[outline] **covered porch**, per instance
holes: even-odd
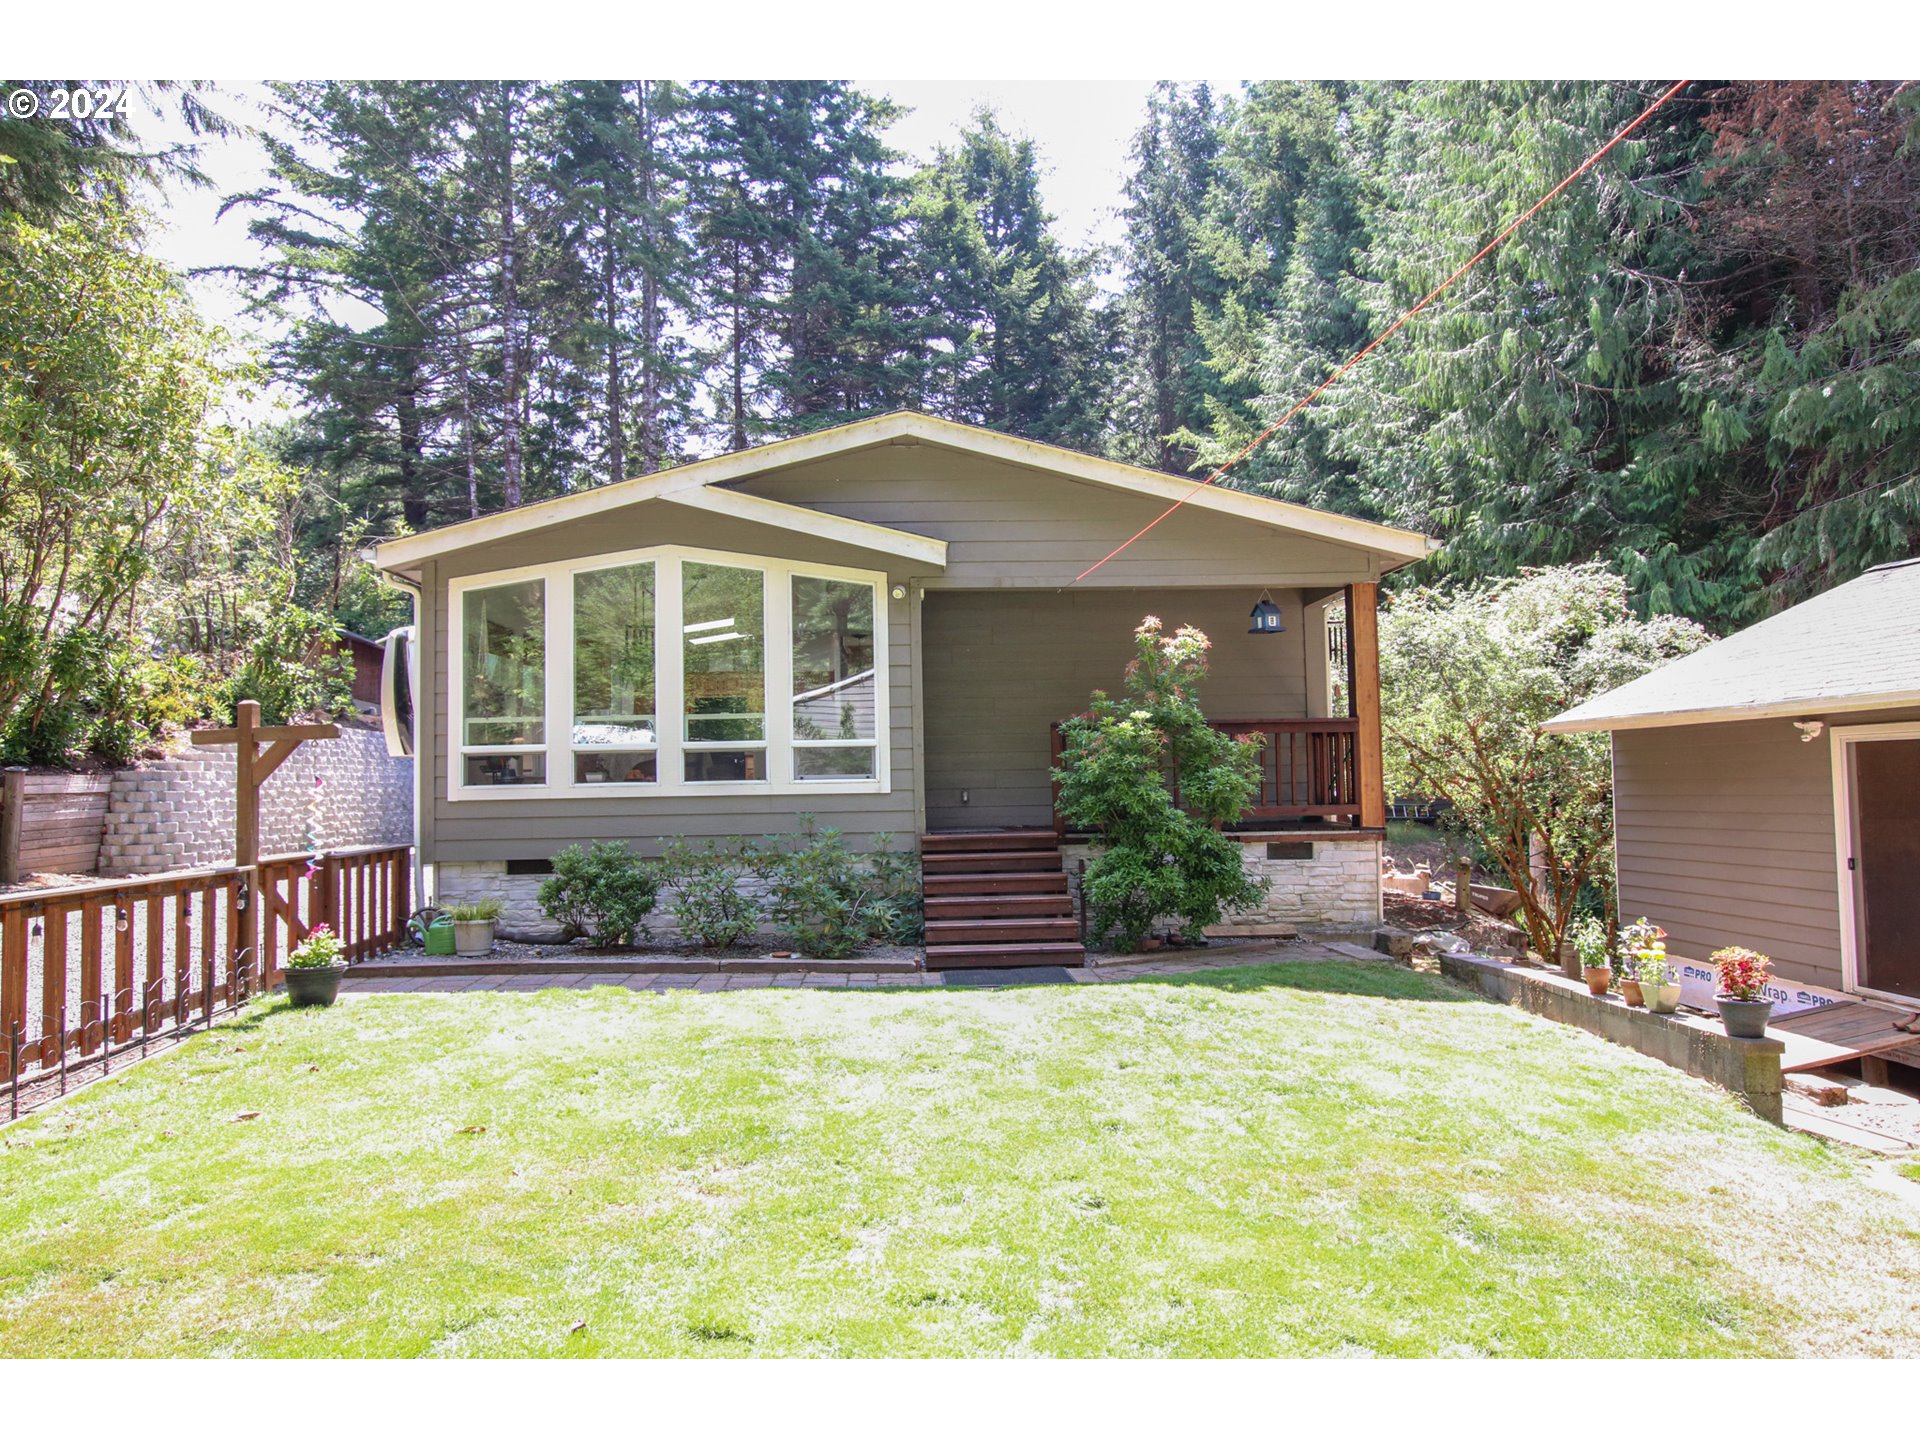
[[[1377,584],[1359,583],[1342,587],[1271,586],[1262,593],[1242,586],[1070,591],[927,591],[923,603],[924,726],[922,756],[927,831],[1048,828],[1062,835],[1050,773],[1059,756],[1059,722],[1085,709],[1093,689],[1119,691],[1139,620],[1154,613],[1171,628],[1192,623],[1211,638],[1210,675],[1201,692],[1202,707],[1220,730],[1263,737],[1263,779],[1255,806],[1238,828],[1245,830],[1379,830],[1384,824],[1376,631]],[[1264,593],[1278,609],[1282,630],[1251,633],[1249,610]]]

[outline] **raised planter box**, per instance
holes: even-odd
[[[1719,1021],[1685,1014],[1659,1015],[1628,1007],[1616,996],[1591,996],[1582,982],[1555,973],[1473,956],[1441,956],[1442,973],[1492,999],[1562,1023],[1571,1024],[1716,1084],[1738,1096],[1755,1114],[1775,1124],[1783,1124],[1781,1058],[1786,1046],[1775,1039],[1736,1039],[1726,1035]]]

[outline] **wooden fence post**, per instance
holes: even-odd
[[[4,782],[0,787],[0,885],[16,885],[20,879],[20,861],[23,820],[25,767],[9,766],[0,775]]]

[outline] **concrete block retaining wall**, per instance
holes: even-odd
[[[325,848],[410,843],[412,836],[413,760],[388,756],[379,732],[344,726],[338,739],[306,742],[266,780],[262,790],[260,846],[262,855]],[[235,823],[233,747],[217,745],[114,773],[99,860],[99,873],[108,876],[143,874],[231,862]]]
[[[1571,1024],[1727,1089],[1743,1100],[1757,1115],[1776,1124],[1783,1123],[1781,1059],[1785,1045],[1776,1039],[1746,1040],[1727,1036],[1720,1022],[1684,1014],[1664,1016],[1626,1006],[1617,996],[1592,996],[1583,983],[1558,974],[1472,956],[1442,956],[1442,973],[1493,999],[1563,1023]]]

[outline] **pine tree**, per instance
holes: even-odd
[[[921,282],[929,329],[941,342],[924,382],[927,405],[954,418],[1053,443],[1092,448],[1101,442],[1106,423],[1100,402],[1106,382],[1104,325],[1093,304],[1092,257],[1070,255],[1054,234],[1040,194],[1039,160],[1031,139],[1007,135],[990,112],[982,110],[962,131],[957,149],[943,150],[917,178],[914,204],[916,275]]]

